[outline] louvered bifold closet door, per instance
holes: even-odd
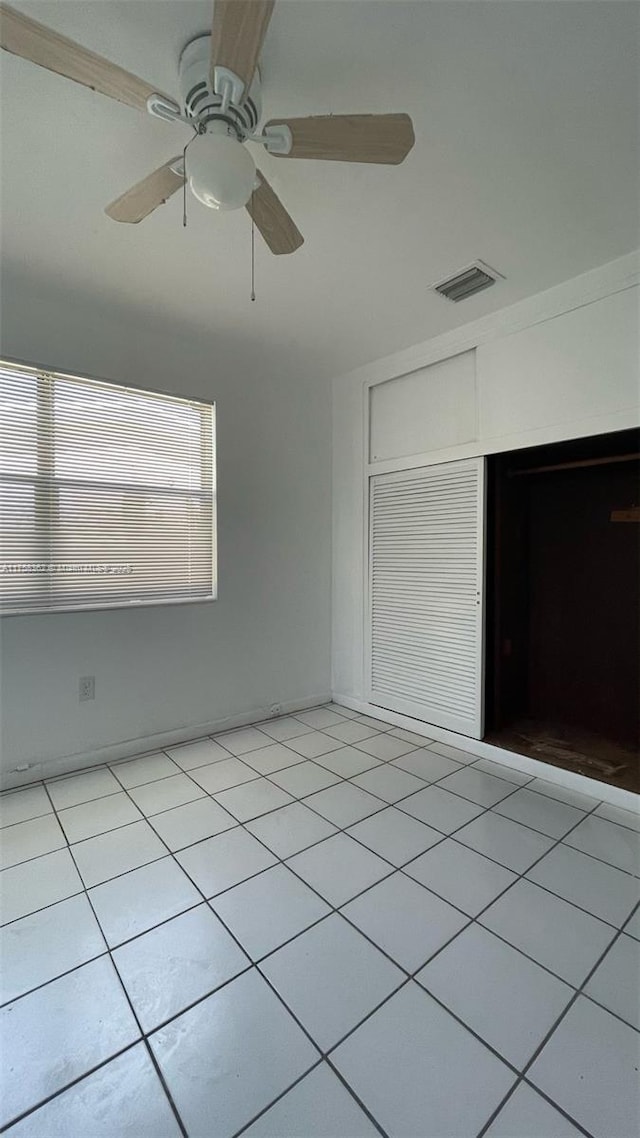
[[[370,487],[370,703],[476,738],[482,735],[484,459],[472,459],[372,477]]]

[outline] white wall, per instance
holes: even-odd
[[[160,324],[141,324],[133,313],[24,278],[5,280],[0,301],[1,351],[7,357],[217,400],[218,452],[219,598],[217,603],[134,610],[4,618],[0,623],[1,661],[2,772],[6,775],[19,763],[43,763],[48,771],[73,766],[109,755],[126,754],[156,746],[154,736],[175,731],[184,738],[229,717],[252,717],[276,703],[303,705],[327,697],[330,686],[330,386],[292,368],[275,375],[265,371],[257,354],[213,331],[209,337]],[[96,675],[96,702],[78,702],[78,677]],[[21,781],[42,773],[36,766]]]
[[[640,424],[639,345],[639,259],[635,253],[472,324],[369,365],[333,381],[333,613],[332,688],[335,698],[367,702],[365,657],[365,577],[369,475],[624,429]],[[451,387],[460,408],[459,416],[451,416]]]

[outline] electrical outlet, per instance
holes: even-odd
[[[281,714],[281,705],[276,703],[276,704],[271,705],[270,710],[270,715],[277,716]]]
[[[79,701],[87,701],[95,699],[95,676],[84,676],[79,678]]]

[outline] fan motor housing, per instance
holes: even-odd
[[[179,60],[179,82],[184,114],[200,128],[206,129],[207,123],[220,122],[225,124],[229,132],[242,141],[257,131],[262,112],[259,75],[257,70],[249,92],[243,96],[241,103],[230,102],[223,115],[222,110],[222,98],[213,89],[211,82],[211,36],[207,34],[195,38],[184,49]]]

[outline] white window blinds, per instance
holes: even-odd
[[[215,598],[215,405],[2,362],[0,362],[0,612],[19,613],[203,600]]]

